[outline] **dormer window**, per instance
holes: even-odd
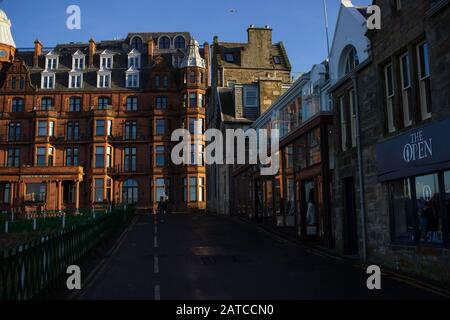
[[[110,88],[111,86],[111,72],[103,71],[99,71],[97,77],[97,87],[100,88]]]
[[[135,49],[133,49],[128,55],[128,68],[135,67],[133,68],[137,69],[141,68],[141,53]]]
[[[131,67],[127,70],[126,75],[126,84],[127,88],[138,88],[139,86],[139,72],[135,67]]]
[[[112,57],[102,57],[101,60],[101,68],[106,69],[111,69],[112,67]]]
[[[353,47],[351,47],[347,54],[346,60],[345,63],[345,74],[348,74],[359,65],[359,60],[356,49]]]
[[[55,75],[54,73],[44,72],[42,73],[41,82],[41,88],[44,89],[54,89],[55,87]]]
[[[58,65],[58,58],[54,57],[50,58],[47,58],[46,69],[49,70],[53,70],[57,69]]]
[[[83,74],[74,72],[69,74],[69,88],[75,89],[79,89],[82,88],[83,78]]]
[[[113,53],[112,55],[109,51],[105,50],[100,55],[100,69],[104,70],[105,69],[112,69],[113,65]]]
[[[73,54],[72,63],[72,70],[75,71],[79,70],[83,70],[85,65],[85,55],[79,50]]]
[[[275,56],[274,55],[273,60],[276,65],[280,65],[281,64],[281,60],[280,56]]]
[[[162,36],[159,41],[159,49],[169,49],[170,47],[170,38],[166,36]]]

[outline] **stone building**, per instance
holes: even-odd
[[[450,2],[446,0],[424,1],[398,1],[380,0],[373,3],[381,8],[382,18],[382,30],[367,31],[366,35],[370,42],[369,57],[353,69],[349,76],[336,84],[331,89],[334,98],[338,145],[336,177],[344,182],[336,181],[335,218],[344,222],[340,232],[350,223],[358,224],[356,239],[344,234],[339,250],[364,256],[371,262],[438,281],[449,283],[450,275],[449,245],[450,197],[450,152],[448,146],[448,137],[450,133],[450,76],[447,66],[450,59]],[[353,201],[356,205],[356,222],[348,221],[350,205]],[[344,177],[357,174],[353,187],[347,184]],[[353,196],[347,196],[347,192],[353,189]]]
[[[212,45],[211,62],[211,89],[210,102],[207,112],[207,125],[209,129],[217,129],[225,133],[226,129],[248,128],[260,115],[264,113],[291,84],[291,66],[282,41],[274,44],[272,40],[272,29],[268,26],[261,28],[250,26],[247,31],[248,39],[247,43],[221,42],[216,36]],[[230,181],[232,178],[231,173],[232,165],[216,164],[207,167],[208,187],[208,211],[223,214],[232,214],[231,200],[235,197]]]
[[[285,232],[301,239],[306,242],[316,242],[329,246],[333,246],[330,206],[331,196],[331,175],[333,168],[332,153],[333,116],[329,97],[327,90],[329,83],[327,62],[313,66],[310,71],[304,74],[264,113],[252,124],[252,129],[278,129],[280,133],[280,151],[272,155],[279,157],[280,168],[275,175],[263,175],[260,165],[243,165],[232,170],[235,194],[233,205],[234,212],[270,227],[280,228]]]
[[[4,12],[0,12],[0,197],[0,207],[2,211],[71,210],[114,203],[131,203],[143,210],[152,210],[161,197],[169,198],[171,210],[183,212],[206,209],[206,171],[204,165],[174,166],[170,160],[171,132],[178,128],[188,128],[193,132],[196,120],[204,128],[207,99],[206,95],[209,84],[209,47],[206,42],[202,49],[189,33],[130,33],[125,39],[96,42],[60,44],[53,48],[46,48],[36,39],[34,50],[16,50],[10,31],[10,22]]]
[[[365,20],[366,8],[362,7],[356,7],[349,1],[342,1],[339,12],[329,57],[330,69],[330,87],[329,92],[333,95],[335,116],[334,121],[335,133],[334,137],[336,169],[334,173],[333,184],[333,230],[336,247],[338,251],[348,254],[364,256],[365,240],[364,234],[365,222],[363,218],[363,212],[365,207],[361,205],[361,196],[360,187],[362,183],[360,165],[358,160],[357,99],[357,80],[364,76],[356,77],[369,65],[370,59],[369,54],[370,44],[369,39],[364,35],[367,31]],[[360,102],[372,103],[366,98]]]

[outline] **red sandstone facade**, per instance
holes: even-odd
[[[122,40],[70,44],[60,45],[47,50],[36,40],[34,50],[20,50],[6,45],[8,54],[0,59],[0,210],[20,212],[43,209],[74,211],[78,209],[125,203],[134,204],[141,210],[153,211],[162,195],[168,197],[170,210],[176,212],[189,212],[206,209],[206,173],[204,165],[176,166],[172,164],[170,154],[174,143],[170,141],[172,131],[178,128],[192,129],[194,120],[205,122],[206,95],[209,82],[209,47],[206,42],[201,50],[188,33],[135,33]]]

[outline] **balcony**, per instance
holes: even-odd
[[[93,117],[113,117],[116,115],[116,111],[114,110],[112,105],[107,105],[109,106],[96,107],[92,106],[91,108],[90,106],[90,112]]]
[[[56,118],[58,117],[58,113],[54,107],[50,108],[43,109],[40,107],[34,107],[33,110],[33,116],[37,118]]]
[[[121,142],[145,142],[151,140],[151,135],[140,134],[136,135],[130,135],[124,134],[126,135],[114,135],[109,137],[109,140],[112,142],[120,143]]]
[[[21,179],[30,178],[41,178],[45,179],[54,177],[55,179],[62,180],[82,181],[84,174],[84,168],[81,166],[67,166],[63,164],[55,164],[51,166],[23,165],[15,167],[4,164],[0,167],[0,180],[7,180],[12,178],[10,177],[18,177],[19,175]]]
[[[136,163],[135,165],[126,166],[122,165],[116,165],[110,168],[108,168],[108,174],[113,176],[128,175],[126,176],[133,175],[141,175],[146,174],[147,169],[141,168],[139,168]]]

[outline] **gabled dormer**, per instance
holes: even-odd
[[[138,69],[133,66],[131,66],[126,72],[126,87],[129,88],[138,88],[140,85],[140,81],[139,83],[140,77],[140,73]]]
[[[72,72],[80,71],[85,69],[85,64],[86,60],[85,59],[86,55],[80,50],[77,50],[72,56]]]
[[[128,57],[128,68],[135,67],[133,68],[140,69],[141,67],[141,53],[135,48],[129,52]]]
[[[52,50],[46,54],[46,60],[45,67],[45,71],[49,71],[50,72],[54,70],[57,70],[59,66],[59,54],[58,54],[53,50]]]
[[[105,50],[100,53],[100,70],[111,70],[113,67],[113,59],[114,55],[112,52],[108,50]]]

